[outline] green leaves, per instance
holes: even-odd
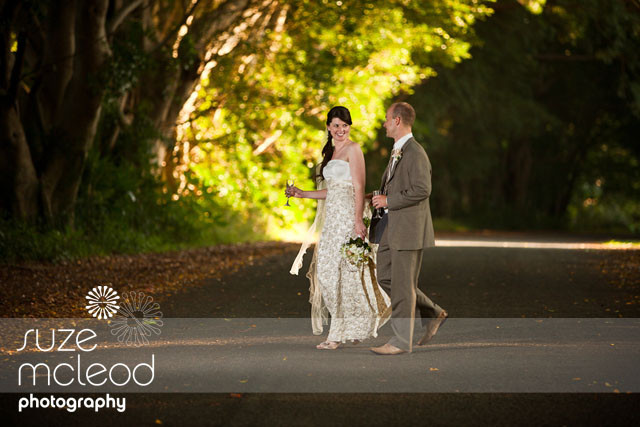
[[[366,150],[372,146],[389,100],[400,92],[411,92],[413,86],[435,74],[433,67],[437,65],[451,65],[467,57],[471,38],[470,23],[488,13],[471,1],[444,1],[430,2],[392,1],[384,3],[361,1],[335,2],[287,1],[287,18],[282,32],[272,31],[265,39],[248,41],[238,46],[229,54],[219,58],[202,83],[189,124],[184,126],[182,143],[188,143],[191,151],[197,148],[199,161],[191,161],[190,168],[197,176],[218,186],[217,197],[239,214],[267,216],[271,235],[313,214],[311,202],[298,201],[291,209],[283,209],[284,200],[281,193],[287,178],[294,177],[298,185],[307,189],[313,188],[313,167],[319,161],[327,111],[334,105],[345,105],[351,112],[354,121],[350,137]]]

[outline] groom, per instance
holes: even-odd
[[[412,137],[412,126],[416,116],[412,106],[404,102],[392,104],[387,111],[384,125],[387,135],[395,140],[391,158],[382,179],[381,195],[373,196],[372,203],[376,208],[384,208],[385,212],[381,220],[371,228],[372,241],[379,243],[377,254],[377,270],[378,282],[391,297],[393,338],[385,345],[370,350],[381,355],[393,355],[411,352],[414,329],[415,309],[419,310],[423,328],[418,345],[424,345],[431,339],[448,316],[447,312],[430,300],[417,286],[422,262],[423,248],[435,246],[433,228],[429,204],[431,189],[431,166],[424,148]]]

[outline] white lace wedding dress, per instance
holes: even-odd
[[[327,194],[324,210],[324,221],[317,249],[316,270],[318,286],[324,304],[332,317],[328,337],[329,341],[345,342],[349,340],[361,340],[377,336],[377,329],[387,321],[391,313],[390,298],[375,280],[375,268],[374,264],[357,267],[348,262],[340,253],[341,246],[354,236],[355,196],[348,162],[343,160],[331,160],[325,167],[323,173],[326,182]]]

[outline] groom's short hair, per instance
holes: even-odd
[[[416,118],[416,114],[414,108],[409,104],[405,102],[399,102],[391,105],[390,110],[391,108],[392,117],[400,117],[401,121],[408,126],[412,126]]]

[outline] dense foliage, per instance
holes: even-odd
[[[514,1],[497,2],[493,16],[475,27],[481,43],[471,51],[472,59],[453,69],[437,69],[439,76],[420,85],[410,100],[421,111],[417,131],[428,146],[432,161],[436,166],[433,202],[436,217],[460,218],[481,227],[567,227],[580,230],[616,230],[620,232],[640,232],[640,143],[640,52],[637,48],[640,37],[640,8],[635,2],[552,0],[534,14]]]

